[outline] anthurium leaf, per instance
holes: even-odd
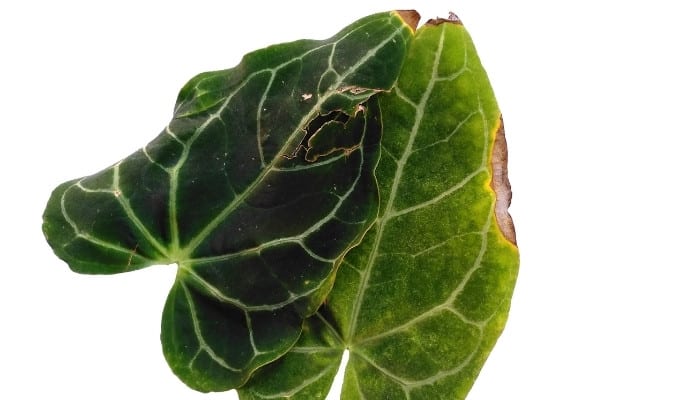
[[[353,248],[343,260],[327,302],[314,318],[327,331],[315,334],[338,335],[349,352],[341,399],[464,399],[504,326],[519,262],[512,225],[507,210],[510,200],[506,166],[506,151],[499,111],[492,90],[468,34],[455,16],[449,19],[432,20],[418,30],[398,82],[392,94],[379,95],[384,124],[381,159],[377,171],[381,199],[379,216],[358,247]],[[327,382],[324,369],[334,369],[338,359],[336,343],[300,356],[296,351],[265,367],[240,391],[242,399],[305,398],[302,387]],[[306,364],[321,364],[305,372],[300,366]]]
[[[376,217],[378,202],[374,171],[379,154],[381,123],[375,93],[390,90],[397,79],[414,26],[409,26],[411,12],[389,12],[362,18],[326,41],[304,40],[273,46],[247,54],[236,68],[198,75],[185,85],[178,97],[173,118],[161,134],[137,152],[98,173],[64,183],[54,190],[45,209],[43,231],[54,252],[78,273],[111,274],[143,268],[155,264],[178,264],[177,276],[165,306],[162,323],[163,352],[174,372],[188,385],[200,391],[227,390],[244,384],[253,370],[287,352],[300,335],[303,318],[314,312],[325,298],[339,260],[359,239]]]

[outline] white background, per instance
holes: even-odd
[[[155,136],[169,120],[178,89],[195,73],[235,66],[244,53],[266,45],[301,38],[325,38],[363,15],[396,8],[416,8],[427,18],[455,11],[473,36],[504,113],[511,156],[510,169],[514,194],[512,210],[521,250],[521,269],[508,325],[468,399],[700,399],[700,262],[698,258],[698,110],[700,105],[699,16],[691,1],[424,1],[359,1],[312,3],[232,2],[80,2],[66,0],[6,2],[0,7],[0,152],[0,244],[2,252],[0,304],[0,399],[74,398],[79,399],[163,398],[174,399],[233,399],[234,393],[204,395],[189,390],[172,375],[161,354],[159,339],[161,307],[174,277],[175,267],[160,267],[118,276],[99,277],[74,274],[51,251],[41,234],[41,215],[51,189],[60,182],[96,171],[131,153]]]

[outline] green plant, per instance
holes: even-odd
[[[163,312],[161,341],[167,362],[184,383],[199,391],[220,391],[237,388],[242,398],[320,398],[327,394],[345,348],[350,352],[342,398],[464,398],[504,326],[517,271],[518,253],[507,207],[510,201],[503,130],[496,101],[468,34],[456,18],[431,20],[416,31],[417,15],[413,10],[377,14],[361,19],[325,41],[304,40],[273,46],[247,54],[236,68],[198,75],[185,85],[178,97],[173,119],[160,135],[134,154],[98,173],[64,183],[53,191],[44,214],[43,230],[52,249],[78,273],[118,274],[157,264],[177,263],[179,271]]]

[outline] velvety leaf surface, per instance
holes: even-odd
[[[178,263],[178,274],[164,309],[162,324],[163,351],[173,371],[188,385],[200,391],[227,390],[244,384],[253,370],[287,352],[300,335],[303,318],[314,312],[328,293],[339,258],[363,235],[376,215],[378,202],[374,170],[378,159],[381,124],[378,105],[372,94],[391,89],[396,80],[413,32],[398,12],[376,14],[357,21],[326,41],[303,40],[269,47],[246,55],[236,68],[200,74],[185,85],[178,96],[173,119],[157,138],[132,155],[98,173],[64,183],[54,190],[45,210],[43,230],[54,251],[77,273],[110,274],[140,269],[150,265]]]
[[[379,216],[360,244],[344,257],[326,305],[317,314],[326,330],[335,332],[350,353],[342,393],[342,399],[464,399],[502,329],[506,319],[519,262],[512,225],[507,209],[511,197],[506,174],[506,149],[498,107],[487,78],[467,33],[457,19],[432,21],[418,30],[397,85],[391,95],[379,95],[384,124],[381,159],[377,171],[381,200]],[[327,382],[325,371],[334,369],[338,359],[318,357],[326,352],[320,349],[302,356],[286,357],[263,368],[240,392],[243,398],[324,398],[302,395],[304,383]],[[299,365],[323,364],[304,372]],[[327,352],[337,352],[335,342]]]

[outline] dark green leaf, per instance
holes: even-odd
[[[173,119],[157,138],[132,155],[94,175],[64,183],[53,191],[44,215],[44,232],[55,253],[79,273],[108,274],[140,269],[150,265],[178,263],[178,273],[163,314],[162,337],[164,353],[175,373],[187,384],[200,391],[225,390],[243,385],[253,370],[285,353],[299,337],[303,318],[314,312],[329,291],[338,261],[368,228],[377,212],[377,185],[373,174],[378,157],[381,124],[377,102],[371,95],[391,89],[396,81],[412,31],[398,12],[366,16],[326,41],[304,40],[270,47],[249,54],[233,69],[201,74],[187,83],[178,96]]]
[[[381,160],[377,169],[381,201],[379,215],[360,245],[351,250],[343,260],[327,303],[315,317],[325,322],[323,336],[335,332],[350,353],[342,393],[342,399],[464,399],[504,325],[518,268],[518,253],[507,208],[510,200],[506,171],[506,151],[498,106],[469,36],[457,19],[431,21],[418,31],[394,92],[379,97],[384,123]],[[295,357],[286,356],[261,370],[240,392],[244,399],[311,398],[302,394],[305,382],[327,381],[323,366],[303,372],[298,365],[321,364],[332,370],[339,359],[335,343],[327,348],[336,352],[335,358],[321,358],[322,350]]]

